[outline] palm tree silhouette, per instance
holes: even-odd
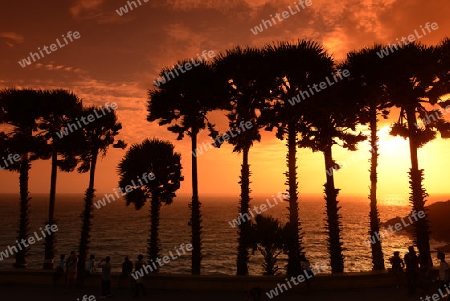
[[[261,115],[261,123],[266,126],[266,130],[272,130],[275,126],[277,130],[276,136],[281,140],[286,139],[288,151],[286,156],[288,170],[286,174],[289,196],[289,225],[292,241],[288,248],[288,260],[287,273],[291,276],[298,276],[301,271],[299,256],[303,250],[302,241],[301,224],[299,220],[298,191],[296,158],[298,138],[298,134],[303,123],[303,116],[305,112],[304,101],[308,94],[309,86],[322,81],[332,72],[333,61],[320,44],[309,40],[300,40],[294,44],[283,42],[265,47],[267,60],[266,64],[271,66],[270,74],[274,79],[275,85],[270,87],[272,94],[271,98]],[[295,97],[301,101],[294,101]]]
[[[101,117],[85,125],[82,129],[72,133],[69,135],[75,140],[80,139],[79,144],[79,149],[81,164],[76,170],[81,173],[89,171],[89,185],[85,192],[83,217],[79,247],[79,259],[77,268],[79,272],[77,279],[77,284],[82,285],[84,281],[84,274],[86,258],[88,254],[90,245],[90,237],[93,203],[95,188],[94,189],[95,172],[99,154],[104,158],[110,145],[123,149],[127,146],[120,139],[114,146],[115,138],[123,127],[117,120],[117,116],[115,111],[106,109]],[[96,115],[94,111],[100,112],[102,108],[88,107],[83,109],[83,116]],[[76,134],[81,133],[81,135]]]
[[[8,133],[2,132],[2,142],[5,146],[4,153],[10,155],[20,155],[20,159],[19,164],[9,164],[5,169],[11,171],[19,172],[20,204],[20,210],[19,227],[17,241],[27,240],[29,236],[29,203],[31,199],[28,189],[29,177],[29,172],[31,168],[31,162],[39,158],[45,158],[45,154],[39,151],[45,147],[45,140],[43,136],[38,134],[33,134],[38,132],[38,122],[42,115],[43,94],[42,90],[25,89],[21,90],[13,89],[0,90],[0,123],[12,128]],[[26,268],[28,259],[28,254],[30,247],[23,246],[17,250],[15,255],[16,259],[14,265],[17,268]]]
[[[369,142],[371,147],[370,171],[370,192],[369,196],[370,204],[370,211],[369,215],[370,221],[369,237],[375,236],[375,234],[380,232],[380,222],[377,204],[377,170],[379,153],[378,148],[377,124],[379,115],[386,119],[389,113],[389,108],[393,106],[389,99],[386,89],[386,78],[385,74],[388,69],[387,61],[379,58],[377,54],[384,47],[381,45],[374,45],[374,46],[361,49],[357,51],[352,51],[347,54],[347,59],[343,67],[350,71],[350,83],[347,95],[354,97],[354,101],[359,103],[361,110],[359,114],[360,120],[360,124],[368,124],[370,132]],[[385,270],[384,259],[382,249],[381,240],[376,240],[376,242],[371,244],[372,260],[373,270]]]
[[[258,249],[261,253],[264,259],[264,263],[262,265],[264,271],[263,275],[277,275],[280,269],[277,264],[277,258],[283,251],[285,240],[284,230],[279,221],[279,220],[270,216],[258,215],[255,218],[255,222],[252,233],[251,238],[254,250]],[[285,242],[288,244],[291,242]]]
[[[137,210],[141,209],[144,205],[147,199],[151,197],[150,210],[150,221],[151,223],[150,236],[148,243],[148,260],[155,262],[160,257],[159,230],[159,224],[160,208],[163,203],[167,205],[171,204],[175,195],[176,190],[180,188],[180,183],[183,179],[181,172],[180,154],[173,151],[174,147],[171,143],[156,139],[149,140],[147,139],[141,143],[132,145],[118,166],[118,171],[120,178],[119,183],[119,187],[125,187],[132,183],[133,189],[124,196],[127,205],[133,203]],[[145,175],[145,179],[139,179]]]
[[[337,197],[340,189],[335,188],[333,170],[336,165],[332,155],[332,146],[341,142],[341,146],[350,150],[356,150],[356,144],[366,139],[361,133],[354,134],[359,109],[354,102],[348,100],[344,91],[348,91],[341,86],[346,82],[337,83],[323,91],[309,98],[305,102],[305,125],[302,131],[302,138],[298,143],[299,147],[309,148],[313,151],[319,151],[323,153],[325,162],[326,180],[324,187],[326,206],[328,241],[329,254],[332,273],[339,273],[343,272],[344,266],[344,260],[342,252],[341,231],[341,226],[338,202]]]
[[[268,89],[268,85],[264,80],[266,73],[263,52],[259,49],[248,47],[244,49],[236,47],[217,57],[214,63],[214,67],[221,78],[222,82],[228,83],[228,92],[223,95],[229,95],[230,113],[226,114],[228,116],[230,129],[236,134],[231,136],[228,140],[230,144],[234,145],[233,152],[243,153],[240,180],[239,184],[241,188],[240,203],[238,210],[239,214],[248,215],[250,203],[250,166],[248,162],[249,151],[254,141],[260,141],[261,137],[258,124],[258,115],[264,104]],[[238,236],[237,275],[248,275],[249,247],[249,237],[251,222],[248,218],[239,223]],[[250,129],[241,126],[248,122],[252,124]]]
[[[425,199],[428,195],[422,184],[424,177],[424,170],[419,168],[418,149],[436,137],[436,132],[441,131],[443,137],[448,137],[448,124],[443,120],[439,111],[426,109],[423,104],[428,105],[434,105],[438,103],[443,93],[441,84],[449,70],[443,70],[444,65],[439,63],[442,57],[440,52],[433,47],[426,46],[416,43],[411,43],[394,52],[387,58],[391,67],[388,74],[388,91],[394,103],[400,110],[399,117],[396,123],[391,127],[391,134],[401,136],[409,139],[411,167],[409,173],[411,194],[409,198],[413,210],[426,212],[425,207]],[[428,215],[413,224],[414,238],[419,250],[430,252]],[[422,119],[423,125],[418,122],[418,118]]]
[[[208,127],[211,137],[215,137],[218,133],[214,129],[214,125],[208,121],[207,114],[217,108],[224,107],[218,102],[218,98],[215,92],[226,90],[217,88],[219,81],[217,81],[211,67],[204,62],[201,62],[195,67],[187,72],[180,74],[164,84],[160,85],[159,89],[149,91],[148,112],[147,121],[152,122],[158,120],[159,125],[175,123],[176,124],[168,126],[168,130],[178,134],[177,140],[183,139],[185,134],[191,137],[192,163],[192,199],[189,205],[191,212],[191,217],[190,224],[192,228],[192,263],[191,270],[192,274],[197,275],[201,274],[201,260],[202,256],[201,249],[201,205],[198,194],[197,153],[197,137],[200,131]],[[166,68],[161,71],[160,76],[163,77],[165,73],[170,74],[176,73],[176,67],[172,68]],[[190,61],[186,60],[177,63],[181,66],[183,66]]]
[[[57,169],[67,172],[72,172],[75,168],[77,164],[76,154],[73,153],[71,139],[62,139],[58,138],[57,133],[71,120],[80,114],[82,107],[81,101],[76,95],[65,90],[44,91],[43,106],[43,117],[39,127],[43,131],[46,138],[49,143],[48,147],[51,154],[51,175],[48,219],[45,224],[56,224],[54,213],[56,194]],[[53,269],[53,262],[55,255],[56,232],[53,232],[45,237],[45,252],[44,269]],[[58,160],[58,153],[63,157]]]

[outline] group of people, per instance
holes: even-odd
[[[124,260],[122,264],[122,272],[118,276],[117,283],[118,288],[123,278],[128,279],[130,289],[133,282],[131,276],[134,267],[135,270],[139,270],[145,265],[147,265],[143,255],[139,254],[138,259],[134,265],[127,255]],[[111,270],[110,257],[108,256],[98,264],[98,268],[102,268],[102,294],[101,298],[111,297],[111,276],[110,274]],[[134,281],[135,285],[135,297],[139,296],[140,291],[142,291],[142,295],[145,296],[146,292],[143,281],[143,277],[139,277]]]
[[[432,266],[431,255],[425,250],[421,250],[418,256],[413,246],[409,246],[407,255],[406,253],[403,260],[401,257],[399,252],[394,252],[394,256],[389,259],[392,266],[392,271],[397,273],[397,287],[399,287],[404,268],[405,270],[408,294],[413,296],[418,286],[422,289],[424,293],[428,293],[431,282],[431,277],[430,273]],[[441,289],[450,282],[449,272],[449,266],[445,260],[445,254],[442,252],[438,252],[438,259],[440,260],[439,273],[439,278]]]
[[[65,255],[61,255],[60,260],[53,275],[53,285],[56,285],[59,278],[64,277],[64,285],[69,288],[74,286],[77,278],[77,273],[78,257],[74,251],[72,251],[68,259],[65,259]],[[111,297],[111,260],[109,256],[101,260],[96,267],[95,263],[95,255],[90,255],[90,259],[86,265],[85,274],[88,275],[95,273],[97,268],[102,268],[102,294],[101,298]],[[131,288],[133,283],[131,275],[134,266],[137,271],[147,264],[143,256],[140,254],[135,264],[126,256],[122,265],[122,272],[118,275],[117,284],[118,288],[124,277],[128,279],[129,287]],[[145,297],[146,293],[142,277],[134,281],[135,285],[135,296],[139,296],[140,290]]]
[[[56,285],[58,279],[64,276],[64,283],[65,287],[70,287],[74,286],[76,280],[77,274],[78,257],[73,250],[66,261],[64,254],[60,256],[60,260],[53,275],[53,285]]]
[[[431,281],[430,273],[432,265],[431,258],[428,252],[422,249],[418,256],[415,251],[414,246],[410,246],[403,259],[400,256],[400,252],[396,251],[389,260],[392,266],[392,271],[397,274],[397,287],[399,287],[403,271],[406,275],[408,294],[413,295],[418,286],[422,288],[424,293],[428,292],[430,287]],[[132,281],[131,275],[133,270],[137,271],[147,264],[141,253],[134,265],[127,255],[122,264],[122,272],[118,275],[117,284],[118,288],[124,278],[128,279],[130,289],[134,281],[135,291],[135,296],[138,298],[140,291],[144,297],[146,294],[142,276]],[[74,286],[77,276],[77,271],[78,257],[73,250],[65,261],[65,255],[61,255],[59,263],[53,276],[53,284],[56,285],[57,279],[64,274],[65,284],[66,288]],[[97,267],[102,269],[102,294],[101,298],[106,298],[111,296],[111,268],[110,257],[108,256],[99,262]],[[439,280],[442,288],[450,283],[450,275],[449,266],[445,260],[445,254],[442,252],[438,252],[438,259],[440,260],[439,273]],[[96,272],[95,259],[95,255],[90,255],[90,259],[86,267],[85,274],[91,274]],[[255,288],[249,292],[248,300],[259,300],[261,293],[260,288]],[[307,270],[309,263],[303,255],[301,259],[302,269]],[[307,282],[307,287],[309,291],[309,282]]]

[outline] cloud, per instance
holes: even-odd
[[[219,1],[213,0],[167,0],[167,6],[174,10],[187,11],[198,9],[213,9],[221,11],[227,11],[238,6],[242,5],[242,1],[240,0]]]
[[[294,42],[298,39],[311,38],[323,44],[336,59],[340,60],[345,58],[347,51],[373,45],[375,43],[392,43],[395,39],[412,33],[427,21],[431,22],[436,21],[439,25],[439,30],[424,37],[421,41],[426,44],[438,43],[446,33],[444,28],[449,28],[450,22],[441,9],[445,4],[446,0],[439,0],[424,6],[420,0],[411,0],[405,3],[397,0],[349,0],[342,2],[331,2],[327,0],[312,0],[312,5],[299,14],[268,29],[257,36],[252,36],[252,45],[260,46],[280,39]],[[248,19],[256,26],[261,23],[261,19],[268,20],[270,14],[280,13],[288,7],[293,5],[293,1],[283,0],[275,4],[265,0],[259,0],[248,7],[253,11]]]
[[[77,17],[82,11],[90,11],[94,10],[103,3],[103,0],[78,0],[74,6],[70,7],[70,11],[73,17]]]
[[[79,19],[87,21],[92,20],[99,24],[125,24],[130,22],[136,17],[131,17],[127,16],[127,18],[121,17],[116,13],[115,9],[111,8],[105,8],[106,1],[102,0],[78,0],[78,2],[69,9],[73,17]],[[127,5],[127,1],[123,1],[122,6]],[[82,17],[80,14],[83,12]]]
[[[11,40],[16,43],[23,43],[24,41],[24,37],[16,33],[12,32],[0,32],[0,37],[6,38],[10,40],[6,41],[6,43],[9,47],[13,47],[14,45],[15,44],[10,41]]]
[[[63,71],[79,73],[87,73],[87,72],[82,70],[79,68],[73,68],[75,67],[60,65],[62,64],[57,65],[52,62],[52,63],[47,64],[37,63],[34,66],[35,69],[43,69],[56,71],[60,70]],[[33,66],[29,67],[32,68],[33,68]]]

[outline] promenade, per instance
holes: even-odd
[[[288,291],[281,294],[277,297],[270,299],[264,294],[262,300],[293,301],[313,301],[337,300],[356,301],[387,301],[420,300],[421,295],[417,294],[408,298],[406,294],[406,288],[402,287],[398,289],[393,288],[383,288],[353,289],[338,291],[327,291],[323,292],[313,291],[309,294],[301,293],[303,292]],[[0,294],[3,300],[32,301],[46,301],[51,300],[60,301],[64,300],[81,301],[84,295],[94,295],[98,301],[100,298],[100,283],[98,288],[90,288],[81,289],[75,288],[71,289],[67,289],[59,287],[54,288],[48,285],[10,285],[6,286],[0,283]],[[133,298],[133,291],[129,289],[121,289],[117,290],[113,290],[113,296],[110,300],[141,300],[166,301],[244,301],[246,296],[245,292],[208,292],[174,291],[149,290],[146,297]]]
[[[161,300],[206,301],[244,301],[246,297],[246,291],[257,285],[263,289],[263,300],[299,300],[304,301],[313,300],[384,301],[421,300],[425,300],[426,295],[421,294],[419,289],[414,296],[407,296],[406,287],[395,288],[395,275],[387,272],[376,272],[343,273],[331,276],[332,275],[319,274],[311,279],[311,291],[307,293],[305,283],[301,283],[281,292],[271,298],[265,294],[286,281],[284,276],[267,277],[263,276],[247,276],[243,277],[229,276],[203,276],[158,274],[145,276],[145,286],[148,293],[146,297],[142,297],[138,299],[157,301]],[[100,300],[101,288],[101,277],[99,273],[87,277],[83,288],[63,288],[63,279],[60,279],[55,287],[51,286],[52,271],[44,270],[12,270],[0,271],[0,292],[1,300],[37,301],[52,300],[64,300],[83,301],[83,296],[95,296],[96,300]],[[117,274],[113,274],[111,283],[113,300],[132,300],[134,296],[134,290],[129,288],[127,279],[122,279],[121,286],[117,287]],[[433,283],[428,295],[432,295],[437,292],[437,283]],[[437,278],[436,270],[433,270],[433,279]]]

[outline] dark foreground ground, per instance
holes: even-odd
[[[287,291],[272,299],[264,294],[262,300],[275,300],[279,301],[286,300],[304,301],[311,300],[319,301],[330,300],[363,301],[414,300],[421,301],[420,297],[424,300],[425,295],[417,293],[413,296],[407,296],[405,287],[397,288],[375,288],[320,292],[314,290],[307,295],[304,293]],[[7,285],[0,283],[0,301],[10,300],[25,301],[63,300],[82,301],[84,295],[94,295],[96,300],[100,300],[100,288],[79,288],[67,289],[60,287],[55,288],[47,285]],[[133,290],[122,288],[124,289],[114,289],[112,298],[107,300],[133,300],[172,301],[170,300],[183,301],[242,301],[246,300],[246,296],[245,292],[201,292],[179,291],[161,291],[153,290],[149,291],[146,297],[133,298]],[[429,294],[434,293],[436,289],[434,284]]]

